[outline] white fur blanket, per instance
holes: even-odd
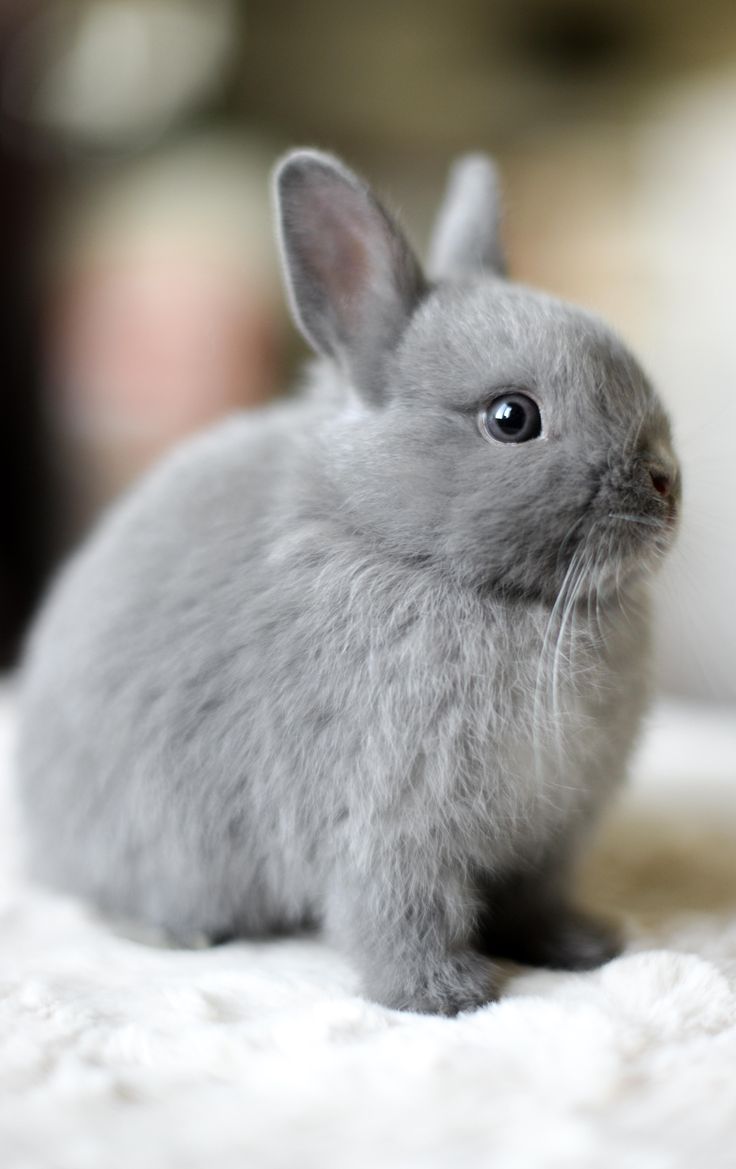
[[[82,906],[29,887],[18,874],[7,762],[12,723],[9,702],[2,721],[0,836],[0,1161],[5,1169],[481,1169],[734,1169],[736,1152],[736,715],[672,706],[659,710],[637,764],[635,783],[612,817],[583,877],[587,901],[624,915],[631,939],[626,954],[600,971],[584,975],[513,972],[500,1002],[454,1020],[402,1015],[362,1001],[351,970],[322,943],[301,940],[229,945],[209,951],[185,952],[148,947],[116,935]]]

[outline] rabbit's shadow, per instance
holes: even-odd
[[[649,805],[626,805],[618,810],[587,857],[581,875],[581,885],[587,901],[616,915],[622,915],[643,928],[656,924],[662,925],[683,915],[736,915],[736,816],[731,808],[721,820],[709,809]]]

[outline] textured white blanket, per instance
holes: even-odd
[[[316,941],[235,944],[199,953],[157,949],[117,936],[84,907],[29,887],[19,876],[7,779],[11,716],[4,712],[0,792],[0,1162],[5,1169],[441,1169],[688,1169],[736,1167],[736,716],[670,706],[658,712],[636,767],[636,781],[607,826],[583,877],[587,901],[623,914],[631,939],[626,954],[601,971],[584,975],[512,971],[502,1001],[454,1020],[402,1015],[364,1002],[356,993],[354,975],[337,956]]]

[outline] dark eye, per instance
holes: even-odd
[[[538,437],[542,429],[541,415],[535,402],[526,394],[519,392],[509,392],[498,395],[486,406],[481,409],[478,416],[479,427],[484,437],[505,443],[522,443]]]

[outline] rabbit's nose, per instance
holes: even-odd
[[[679,469],[675,460],[658,455],[645,461],[645,472],[655,492],[666,503],[673,514],[679,501],[680,487]]]
[[[671,495],[673,487],[673,479],[670,474],[659,467],[650,467],[649,470],[651,481],[655,491],[664,498],[668,498]]]

